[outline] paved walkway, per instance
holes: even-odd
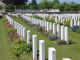
[[[10,46],[8,41],[7,30],[4,24],[2,19],[0,19],[0,60],[17,60],[16,56],[12,53]]]

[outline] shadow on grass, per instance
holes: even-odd
[[[48,58],[44,59],[47,60],[48,60]]]
[[[74,42],[71,40],[69,40],[69,45],[76,44],[76,42]]]
[[[4,18],[2,17],[4,16],[0,16],[0,19]]]

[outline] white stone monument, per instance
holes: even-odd
[[[73,27],[73,20],[70,20],[70,27]]]
[[[57,33],[60,34],[60,26],[61,25],[57,24]]]
[[[49,22],[47,22],[47,32],[49,32]]]
[[[64,40],[64,26],[62,24],[61,29],[61,40]]]
[[[23,36],[22,38],[23,32],[23,26],[21,26],[21,38],[23,41]]]
[[[56,32],[55,23],[53,23],[53,34],[57,33]]]
[[[64,58],[61,60],[72,60],[69,58]]]
[[[68,44],[68,27],[65,27],[64,30],[65,30],[64,33],[64,39]]]
[[[44,40],[39,40],[39,60],[45,60],[45,45]]]
[[[52,23],[50,21],[49,25],[49,29],[51,32],[52,28]]]
[[[30,30],[27,30],[27,44],[30,44]]]
[[[56,49],[52,47],[48,49],[48,60],[56,60]]]
[[[26,29],[27,28],[23,27],[23,33],[22,37],[23,35],[23,40],[27,39],[26,38]]]
[[[33,60],[37,60],[37,36],[35,35],[32,36],[33,46]]]

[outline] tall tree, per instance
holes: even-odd
[[[12,4],[21,5],[26,4],[24,3],[29,1],[27,0],[4,0],[1,2],[4,2],[6,4]]]
[[[31,5],[30,3],[30,8],[33,9],[37,9],[37,4],[36,0],[32,0]]]
[[[43,0],[40,4],[40,9],[47,9],[48,1],[47,0]]]

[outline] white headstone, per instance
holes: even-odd
[[[50,30],[49,28],[50,32],[52,29],[52,23],[50,21],[49,26]]]
[[[64,58],[61,60],[72,60],[69,58]]]
[[[47,21],[45,21],[44,25],[45,23],[45,31],[47,28]]]
[[[68,27],[65,27],[64,30],[65,30],[64,33],[64,39],[68,44]]]
[[[23,26],[21,26],[21,38],[23,41]]]
[[[39,40],[39,60],[45,60],[45,44],[43,40]]]
[[[49,32],[49,22],[47,22],[47,32]]]
[[[56,60],[56,49],[51,47],[51,48],[48,49],[48,60]]]
[[[55,24],[54,22],[53,24],[53,34],[55,34],[56,33]]]
[[[19,24],[19,36],[21,36],[21,24]]]
[[[80,21],[78,20],[77,22],[77,26],[80,26]]]
[[[64,40],[64,26],[61,26],[61,40]]]
[[[56,16],[55,19],[55,23],[58,23],[58,20]]]
[[[78,25],[77,24],[77,21],[75,19],[74,21],[74,26]]]
[[[17,28],[17,35],[18,33],[18,23],[16,23],[17,27],[16,30]]]
[[[30,30],[27,30],[27,44],[30,44]]]
[[[19,24],[18,22],[17,29],[19,35]]]
[[[33,46],[33,60],[37,60],[37,36],[35,35],[32,36]]]
[[[60,26],[61,25],[57,24],[57,33],[60,34]]]
[[[73,20],[71,18],[70,23],[70,27],[73,27]]]
[[[23,40],[27,39],[26,38],[26,29],[27,28],[23,27]]]

